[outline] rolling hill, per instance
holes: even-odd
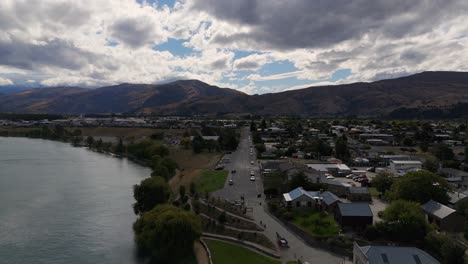
[[[212,86],[197,80],[186,80],[157,85],[143,84],[123,84],[93,89],[70,87],[45,88],[33,89],[12,94],[0,95],[0,112],[43,113],[77,114],[86,113],[150,113],[168,115],[243,113],[266,115],[296,115],[320,117],[367,116],[385,116],[402,109],[449,109],[455,105],[468,103],[468,72],[424,72],[410,76],[367,83],[358,83],[330,86],[321,86],[270,94],[256,95],[248,95],[235,90]]]

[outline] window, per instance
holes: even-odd
[[[300,201],[297,201],[296,203],[296,207],[301,207],[301,205]]]

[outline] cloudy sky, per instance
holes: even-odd
[[[18,85],[45,86],[74,85],[95,87],[126,82],[135,83],[161,83],[179,79],[197,79],[217,86],[234,88],[251,94],[283,91],[315,85],[345,83],[390,78],[428,70],[445,70],[468,71],[468,0],[288,0],[161,0],[157,1],[101,0],[61,1],[57,0],[0,0],[0,85]]]

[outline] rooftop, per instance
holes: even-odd
[[[434,264],[441,264],[437,260],[424,251],[418,248],[412,247],[403,247],[381,246],[366,246],[360,247],[356,244],[355,244],[367,258],[369,264]]]
[[[421,206],[421,207],[425,213],[435,216],[440,219],[446,218],[448,216],[457,211],[437,202],[432,200],[429,200],[429,201],[422,205]]]
[[[373,216],[372,212],[368,203],[338,203],[338,210],[341,212],[341,216]]]

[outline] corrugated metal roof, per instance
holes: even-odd
[[[428,264],[440,264],[440,262],[435,259],[427,253],[419,248],[413,247],[402,247],[380,246],[368,246],[364,247],[360,247],[362,251],[368,258],[369,264],[417,264],[421,263]]]
[[[437,202],[432,200],[429,200],[429,201],[422,205],[421,206],[422,209],[428,214],[435,216],[440,219],[442,219],[450,215],[455,212],[457,211]]]
[[[373,216],[372,212],[368,203],[338,203],[338,209],[340,212],[342,217],[343,216]]]

